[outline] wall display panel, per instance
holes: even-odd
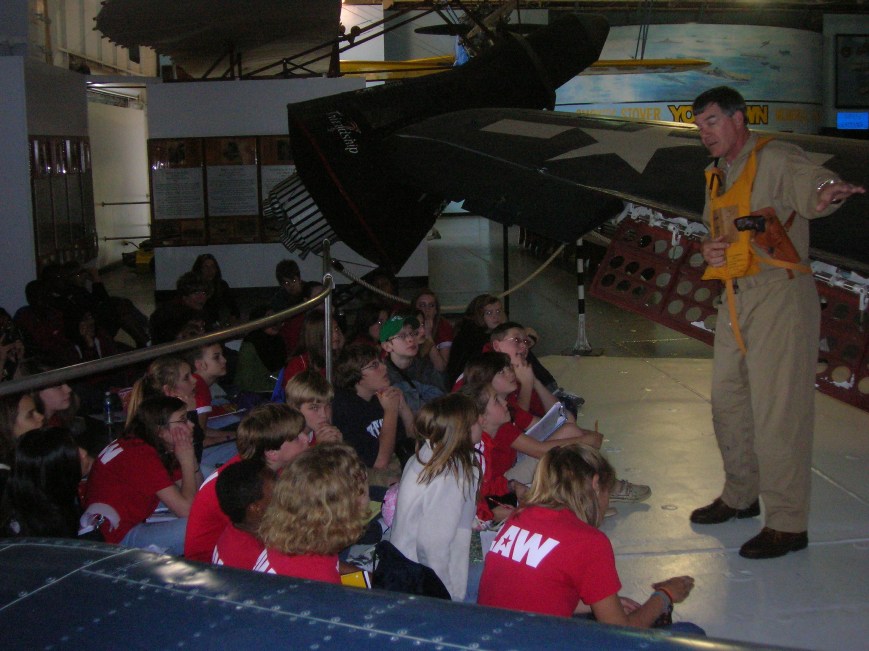
[[[837,34],[836,39],[836,108],[869,108],[869,34]]]
[[[153,139],[148,142],[149,169],[152,193],[152,236],[157,246],[188,246],[193,245],[274,242],[280,242],[280,229],[267,227],[263,219],[263,203],[274,187],[295,173],[288,136],[234,136],[201,138]]]
[[[152,199],[152,238],[161,246],[206,244],[204,178],[202,140],[195,138],[149,140],[148,145],[149,169]]]
[[[210,244],[259,241],[259,218],[260,212],[257,143],[256,137],[227,137],[223,138],[208,138],[204,140],[208,226],[208,239]]]

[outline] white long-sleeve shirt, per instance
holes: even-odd
[[[442,473],[427,484],[418,483],[418,477],[433,454],[430,445],[426,442],[419,452],[420,461],[415,455],[409,460],[404,470],[399,489],[391,541],[406,557],[429,567],[439,576],[455,602],[464,599],[467,587],[471,530],[476,509],[476,496],[479,477],[475,471],[474,486],[468,486],[464,476],[458,477],[449,472]]]

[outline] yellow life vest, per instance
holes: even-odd
[[[725,284],[732,327],[736,341],[744,354],[746,349],[739,327],[735,301],[734,280],[759,273],[763,264],[787,269],[792,278],[794,272],[811,273],[811,269],[801,263],[800,258],[787,233],[796,213],[792,214],[783,226],[772,207],[751,211],[751,195],[757,170],[757,153],[773,139],[767,137],[758,139],[739,177],[728,190],[723,191],[725,172],[716,166],[706,171],[707,188],[709,192],[710,228],[712,238],[723,236],[729,245],[725,251],[725,264],[719,267],[707,266],[702,278],[706,280],[720,279]],[[741,221],[746,221],[746,226],[739,228]],[[743,218],[756,218],[749,221]]]

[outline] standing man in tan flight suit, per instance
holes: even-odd
[[[725,483],[722,494],[709,505],[694,511],[690,519],[694,524],[707,525],[760,515],[759,496],[764,500],[766,526],[740,548],[740,556],[756,559],[777,557],[806,548],[814,413],[814,381],[819,339],[820,310],[818,297],[809,263],[809,219],[829,215],[847,198],[866,189],[840,180],[835,173],[812,163],[798,147],[751,133],[747,127],[745,99],[733,88],[717,87],[700,94],[693,104],[695,124],[714,161],[707,169],[707,190],[704,220],[712,233],[701,248],[708,266],[704,278],[718,278],[726,285],[715,332],[712,395],[713,426],[724,463]]]

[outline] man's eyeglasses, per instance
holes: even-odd
[[[503,340],[506,341],[512,341],[518,346],[524,345],[526,348],[530,347],[533,343],[531,339],[526,338],[514,337],[508,337]]]
[[[397,334],[387,340],[391,341],[395,339],[403,339],[408,342],[415,340],[418,336],[419,332],[418,330],[414,330],[409,332]]]
[[[383,366],[383,362],[379,360],[375,360],[359,369],[363,372],[367,370],[373,370],[379,368]]]

